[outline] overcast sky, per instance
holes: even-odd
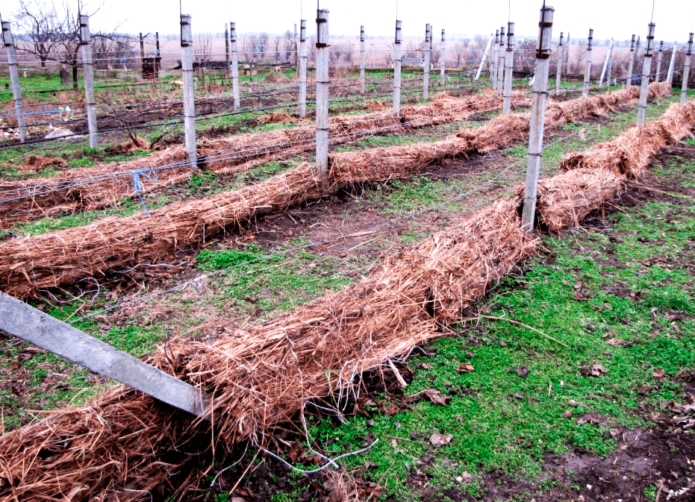
[[[443,27],[451,36],[489,33],[507,22],[509,0],[367,0],[321,0],[321,7],[330,10],[330,31],[332,35],[359,35],[359,25],[364,24],[368,35],[393,35],[397,4],[399,17],[403,22],[404,35],[408,37],[424,37],[424,23],[432,23],[437,39]],[[240,33],[264,31],[273,34],[279,34],[291,29],[300,18],[300,10],[303,6],[303,17],[308,20],[309,35],[315,33],[316,0],[181,0],[184,13],[191,14],[194,33],[223,31],[225,21],[234,20]],[[554,0],[547,3],[555,7],[555,21],[552,34],[557,37],[561,31],[571,33],[573,39],[585,38],[589,28],[593,28],[597,39],[611,38],[628,39],[634,32],[646,38],[647,25],[650,20],[653,0]],[[120,31],[133,33],[142,32],[178,33],[179,0],[87,0],[91,8],[103,2],[103,7],[92,19],[92,29],[112,30],[119,21],[124,21]],[[685,42],[695,20],[695,2],[688,0],[656,0],[654,19],[656,23],[656,40]],[[516,23],[516,34],[523,36],[536,36],[538,31],[538,18],[542,0],[511,0],[511,20]],[[4,19],[11,18],[17,8],[18,0],[3,0],[0,13]]]

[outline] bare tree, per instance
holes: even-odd
[[[274,47],[275,51],[275,62],[279,62],[281,61],[281,57],[280,48],[282,44],[283,40],[281,37],[275,37],[273,40]]]
[[[15,18],[20,31],[32,48],[29,50],[38,57],[41,62],[42,67],[46,67],[46,62],[51,56],[63,30],[63,20],[58,18],[58,13],[52,1],[50,5],[40,0],[30,3],[25,0],[19,0],[19,9],[15,14]]]
[[[286,62],[289,62],[291,59],[293,51],[297,51],[296,42],[294,36],[288,29],[284,35],[284,40],[285,54]]]

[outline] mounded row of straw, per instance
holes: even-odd
[[[275,426],[293,420],[309,401],[329,396],[338,407],[357,394],[360,372],[382,365],[430,339],[443,336],[441,326],[458,320],[464,307],[484,297],[488,288],[535,252],[540,241],[522,230],[519,212],[522,197],[512,197],[462,219],[419,244],[387,259],[377,271],[341,292],[329,294],[294,311],[209,344],[185,343],[158,350],[151,363],[196,385],[214,397],[210,426],[197,423],[148,397],[122,387],[97,397],[88,407],[51,412],[46,420],[35,422],[0,438],[0,500],[40,501],[52,497],[81,501],[97,495],[99,500],[147,500],[152,489],[181,467],[161,461],[186,443],[197,430],[213,427],[218,455],[229,451],[236,441],[248,439],[263,446],[265,434]],[[578,196],[578,192],[596,187],[589,179],[592,173],[602,184],[611,178],[617,191],[628,179],[604,167],[569,171],[544,181],[545,188],[556,190],[554,198],[539,194],[539,220],[548,220],[548,212],[570,211],[565,227],[576,225],[574,214],[577,204],[588,204],[584,214],[600,208],[603,201]],[[685,105],[673,104],[663,118],[647,128],[668,132],[634,145],[650,151],[686,136],[695,121],[695,102]],[[631,130],[621,137],[628,142]],[[572,182],[584,179],[578,187]],[[570,209],[566,200],[574,200]]]
[[[65,171],[54,177],[15,181],[0,181],[0,194],[8,201],[0,204],[0,225],[6,229],[15,222],[84,211],[103,209],[135,194],[131,176],[113,176],[113,173],[131,173],[137,169],[175,164],[172,168],[158,170],[158,180],[144,182],[143,191],[150,192],[163,189],[187,181],[195,174],[185,161],[187,157],[183,146],[173,146],[151,156],[127,161]],[[342,144],[365,136],[399,132],[467,120],[471,116],[482,111],[501,107],[501,97],[490,92],[466,98],[456,98],[446,94],[436,95],[431,103],[404,107],[400,116],[391,110],[356,116],[339,116],[331,119],[329,136],[332,145]],[[199,143],[198,155],[201,160],[201,170],[223,174],[241,172],[265,163],[301,154],[312,148],[316,129],[313,124],[291,128],[238,135],[212,140],[204,140]],[[514,101],[518,105],[529,101],[517,94]]]
[[[106,272],[140,263],[155,262],[170,259],[178,249],[193,247],[258,214],[281,210],[288,206],[325,195],[311,166],[305,164],[260,183],[229,192],[213,195],[205,199],[175,203],[152,212],[150,217],[140,214],[124,217],[103,218],[92,224],[39,235],[14,239],[0,243],[0,279],[3,291],[19,298],[34,295],[38,290],[56,287],[87,277],[100,277]],[[330,186],[363,181],[379,181],[408,176],[446,158],[490,151],[507,146],[528,135],[529,119],[527,115],[508,114],[498,117],[477,128],[464,130],[441,141],[342,153],[331,156]],[[604,115],[620,104],[634,100],[632,91],[619,91],[614,94],[552,104],[549,111],[548,130],[559,128],[570,121]]]

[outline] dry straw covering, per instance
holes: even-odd
[[[537,238],[522,231],[519,216],[520,196],[504,200],[458,221],[422,242],[387,259],[383,265],[361,281],[262,324],[238,331],[211,344],[187,342],[159,350],[150,360],[160,368],[202,388],[213,397],[210,426],[195,422],[139,393],[121,387],[97,397],[88,407],[50,412],[46,418],[0,437],[0,500],[40,501],[51,498],[75,500],[149,500],[149,490],[166,480],[181,467],[170,462],[197,431],[212,429],[217,455],[224,454],[238,441],[250,439],[253,444],[263,445],[276,425],[294,420],[308,402],[326,396],[336,409],[359,394],[359,375],[367,369],[379,367],[428,340],[445,334],[444,326],[459,319],[463,308],[484,296],[489,287],[537,250]],[[581,193],[595,189],[591,177],[598,177],[608,193],[625,182],[626,177],[601,167],[569,171],[544,181],[539,198],[539,218],[560,228],[575,225],[583,215],[600,207],[609,197],[589,197]],[[660,136],[662,147],[687,135],[693,123],[695,104],[673,105],[655,127],[669,132]],[[651,141],[635,146],[654,151]]]

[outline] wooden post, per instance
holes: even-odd
[[[628,63],[626,87],[630,88],[632,84],[632,78],[634,66],[635,54],[635,49],[636,37],[633,33],[632,37]]]
[[[601,74],[599,82],[599,87],[603,86],[607,72],[610,60],[611,59],[614,46],[614,40],[615,39],[611,38],[608,51],[607,52],[603,68]],[[610,84],[610,77],[608,80],[608,84]]]
[[[230,57],[229,34],[229,30],[228,25],[229,24],[225,23],[225,48],[226,66],[226,70],[227,78],[229,78],[230,74]]]
[[[561,80],[562,70],[564,55],[564,51],[563,42],[564,34],[565,33],[561,32],[559,40],[557,60],[556,88],[556,95],[560,95],[561,89]]]
[[[115,380],[175,407],[204,418],[209,404],[208,397],[198,389],[164,372],[110,346],[105,343],[10,296],[0,292],[0,331],[27,341],[68,361]]]
[[[401,82],[402,60],[403,59],[401,46],[402,40],[402,21],[396,19],[395,38],[394,46],[395,50],[394,73],[393,96],[393,108],[396,113],[400,113],[401,109]]]
[[[593,63],[592,55],[593,33],[593,29],[589,29],[589,34],[587,50],[586,59],[586,64],[584,80],[583,96],[588,98],[591,84],[591,80],[592,61]]]
[[[651,70],[651,66],[653,54],[653,49],[655,26],[654,22],[648,25],[648,33],[642,70],[641,84],[637,118],[637,123],[638,127],[644,127],[646,123],[646,112]]]
[[[145,56],[144,47],[144,39],[142,33],[140,31],[139,36],[140,53],[141,65],[141,75],[144,80],[145,77],[144,60]]]
[[[475,80],[477,81],[480,77],[487,55],[487,53],[490,49],[491,45],[493,41],[493,37],[492,34],[485,49],[481,57],[481,61],[478,70],[476,74]]]
[[[322,9],[317,11],[317,32],[316,87],[316,160],[320,175],[321,181],[325,188],[328,183],[328,172],[329,120],[329,90],[330,86],[329,69],[329,28],[328,24],[329,10]]]
[[[306,38],[306,20],[301,20],[300,27],[300,46],[299,85],[299,118],[306,118],[307,83],[307,66],[308,58]]]
[[[684,67],[682,79],[682,86],[680,104],[685,104],[687,100],[687,95],[689,75],[691,67],[691,62],[693,46],[693,33],[689,33],[689,39],[687,49],[685,56]]]
[[[491,86],[493,90],[496,90],[497,77],[498,67],[499,41],[499,30],[496,30],[494,44],[492,52],[491,65]]]
[[[507,114],[511,113],[512,97],[513,76],[514,60],[514,23],[509,21],[507,32],[507,44],[505,58],[505,75],[504,86],[503,109],[503,113]]]
[[[446,46],[445,29],[442,29],[441,36],[441,54],[440,59],[441,73],[440,77],[441,81],[440,84],[442,87],[445,86],[446,80]]]
[[[18,65],[15,46],[11,30],[11,23],[3,20],[2,25],[2,35],[8,56],[8,63],[15,110],[15,116],[18,124],[20,136],[20,142],[23,143],[26,141],[26,127],[24,110],[18,71]]]
[[[668,71],[667,77],[667,81],[670,87],[671,85],[672,87],[675,68],[675,63],[677,55],[678,49],[678,45],[674,44],[672,51],[671,59]]]
[[[197,169],[196,135],[195,124],[196,117],[195,108],[195,96],[194,83],[192,35],[191,16],[181,14],[181,36],[183,87],[183,104],[184,126],[186,150],[191,168]]]
[[[497,79],[495,89],[499,92],[503,92],[504,72],[505,48],[505,29],[503,26],[500,31],[500,38],[498,55],[498,59],[497,68],[498,66]]]
[[[230,22],[230,45],[232,60],[231,65],[233,96],[234,103],[233,107],[234,111],[238,111],[240,108],[240,90],[239,73],[238,62],[237,39],[235,22]]]
[[[360,31],[360,90],[361,94],[366,94],[366,47],[365,30],[364,26],[361,26]]]
[[[522,219],[522,227],[530,233],[534,231],[535,212],[537,200],[537,187],[541,166],[543,147],[544,119],[548,96],[548,86],[550,49],[552,38],[552,28],[554,12],[554,7],[544,6],[541,10],[539,29],[539,44],[536,56],[536,66],[534,84],[534,91],[532,103],[530,125],[528,162]]]
[[[80,15],[80,42],[84,72],[85,88],[86,109],[89,135],[89,146],[93,149],[97,149],[97,132],[96,105],[94,91],[94,75],[90,32],[89,27],[89,16],[85,15]]]
[[[426,24],[426,34],[424,48],[423,75],[423,100],[429,99],[429,78],[431,62],[431,39],[432,29],[430,24]]]
[[[663,60],[663,41],[661,41],[660,44],[657,56],[657,59],[655,75],[655,83],[659,83],[661,79],[661,68]]]

